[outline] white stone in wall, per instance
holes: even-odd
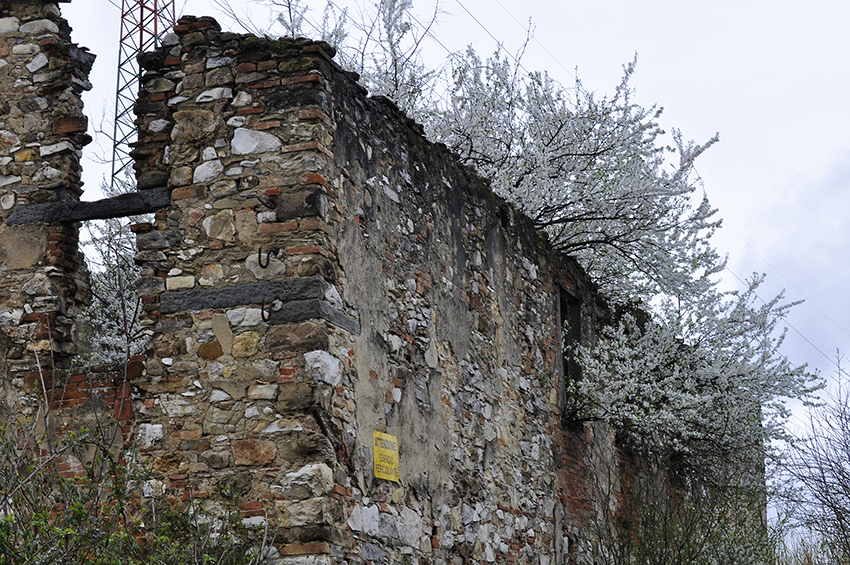
[[[180,42],[179,36],[172,32],[168,32],[163,36],[162,41],[163,46],[169,46],[178,45]]]
[[[7,130],[0,130],[0,145],[6,147],[13,147],[20,144],[20,139],[14,132]]]
[[[243,526],[249,529],[259,529],[265,527],[266,524],[266,520],[264,516],[252,516],[254,517],[242,518],[241,522]]]
[[[401,511],[397,525],[400,539],[408,545],[417,547],[422,533],[423,522],[418,513],[408,507],[404,507]]]
[[[19,31],[24,34],[34,35],[47,32],[58,33],[59,29],[55,23],[49,20],[44,19],[40,20],[35,20],[24,24],[20,26]]]
[[[0,311],[0,327],[17,327],[24,313],[23,309],[10,309],[6,310]]]
[[[33,73],[39,70],[48,64],[48,60],[47,56],[43,53],[39,53],[31,62],[26,65],[27,70]]]
[[[45,162],[42,167],[34,174],[32,178],[33,182],[40,183],[46,180],[54,180],[62,176],[62,171],[55,168],[51,167]]]
[[[48,277],[43,273],[36,273],[33,277],[28,280],[22,287],[23,292],[29,295],[36,295],[41,296],[58,294],[58,290]]]
[[[10,185],[21,181],[23,177],[17,176],[8,176],[0,175],[0,187]]]
[[[170,122],[164,119],[160,119],[152,121],[148,127],[148,130],[153,133],[158,133],[164,130],[169,126]]]
[[[190,289],[195,286],[195,276],[187,275],[183,276],[168,277],[166,280],[166,290],[175,290]]]
[[[263,384],[261,385],[252,385],[248,387],[247,396],[249,399],[256,400],[272,400],[277,398],[278,389],[278,385],[274,384]]]
[[[20,24],[19,19],[15,17],[7,17],[5,18],[0,18],[0,34],[5,34],[17,32],[19,30]]]
[[[136,440],[141,448],[149,448],[154,444],[160,441],[164,436],[163,426],[160,424],[152,424],[144,423],[139,426],[136,436]]]
[[[31,80],[35,83],[39,83],[57,80],[62,77],[63,71],[52,71],[34,74]]]
[[[433,369],[436,369],[439,363],[439,357],[435,339],[432,338],[426,351],[424,356],[427,366]]]
[[[394,202],[396,203],[400,203],[400,199],[398,193],[390,188],[390,187],[385,185],[383,188],[384,193]]]
[[[343,304],[342,299],[338,291],[334,285],[330,285],[326,291],[324,296],[326,301],[330,303],[333,306],[338,309],[343,309]]]
[[[316,380],[322,381],[335,386],[339,384],[341,380],[341,374],[339,364],[339,360],[326,351],[320,350],[304,353],[306,369]]]
[[[331,556],[323,554],[324,555],[308,555],[285,557],[279,560],[275,561],[275,565],[331,565]]]
[[[155,479],[151,479],[143,482],[142,487],[142,493],[145,498],[149,498],[162,495],[165,491],[165,486],[163,482]]]
[[[210,69],[217,68],[229,65],[233,62],[232,58],[228,57],[210,57],[206,63],[206,69]]]
[[[170,417],[176,417],[190,415],[196,412],[196,408],[192,402],[179,396],[167,394],[160,398],[160,405],[163,411]]]
[[[226,313],[230,325],[235,326],[255,326],[262,323],[261,312],[260,308],[254,308],[242,307],[229,310]]]
[[[370,535],[377,536],[379,532],[380,518],[378,506],[373,505],[369,506],[363,507],[362,512],[362,530],[365,534]]]
[[[40,47],[38,44],[30,43],[23,43],[12,46],[12,54],[17,55],[33,55],[40,52]]]
[[[363,526],[362,513],[360,505],[354,505],[350,515],[348,518],[347,523],[351,530],[356,531],[362,531]]]
[[[231,143],[232,154],[245,155],[255,153],[263,153],[279,150],[282,146],[281,141],[275,136],[265,132],[243,128],[239,128],[235,130],[233,139]]]
[[[196,99],[196,103],[201,103],[219,100],[225,98],[232,98],[232,89],[227,87],[219,87],[207,90],[200,94]]]
[[[193,179],[193,183],[206,183],[212,181],[224,171],[224,166],[220,160],[214,160],[205,162],[196,168],[194,172]]]
[[[248,105],[252,103],[252,99],[251,95],[243,91],[239,91],[232,103],[233,106],[239,107]]]
[[[327,494],[333,489],[334,483],[333,472],[326,464],[322,463],[316,464],[308,464],[297,470],[286,474],[281,480],[281,484],[284,492],[289,492],[293,487],[300,486],[306,487],[312,495],[317,497]]]
[[[218,389],[214,389],[211,394],[209,400],[211,402],[220,402],[225,401],[232,400],[232,396],[226,392],[222,390]]]
[[[269,434],[279,432],[296,432],[303,431],[303,426],[299,421],[281,418],[279,418],[271,423],[262,430],[262,433]]]
[[[264,268],[259,266],[259,261],[258,254],[252,253],[246,258],[245,265],[248,270],[259,280],[270,280],[278,278],[286,274],[287,267],[285,262],[280,260],[273,254],[268,257],[268,265]],[[266,260],[264,257],[264,264]]]
[[[58,143],[50,145],[42,146],[40,148],[40,155],[43,157],[55,154],[66,150],[70,151],[74,151],[74,147],[72,143],[68,141],[63,141]]]

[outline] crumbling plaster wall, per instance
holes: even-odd
[[[538,563],[578,561],[591,500],[584,465],[593,438],[608,445],[612,440],[601,426],[563,429],[560,419],[561,346],[558,314],[561,289],[569,289],[583,304],[584,332],[590,332],[601,316],[594,287],[574,260],[554,252],[528,219],[500,199],[470,170],[460,166],[446,148],[425,141],[420,128],[385,101],[366,98],[361,89],[333,80],[334,154],[341,171],[339,203],[343,219],[337,239],[345,300],[358,312],[363,331],[349,351],[347,360],[355,402],[355,427],[345,430],[354,437],[352,491],[347,524],[354,534],[356,554],[402,561],[429,555],[432,559]],[[398,436],[400,454],[400,484],[372,477],[372,430]]]

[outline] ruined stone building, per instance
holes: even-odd
[[[600,427],[563,424],[564,376],[571,372],[561,342],[586,338],[600,314],[593,286],[574,260],[552,251],[544,235],[444,148],[426,141],[421,128],[385,100],[370,98],[353,76],[338,68],[328,45],[302,40],[271,40],[223,32],[213,19],[184,17],[158,50],[141,58],[144,74],[136,110],[139,138],[133,150],[139,192],[94,203],[80,202],[80,156],[89,139],[81,99],[94,56],[71,42],[70,30],[54,3],[37,0],[0,0],[0,323],[3,329],[2,394],[8,408],[45,393],[56,409],[71,415],[98,397],[120,422],[125,436],[155,473],[142,487],[143,498],[160,497],[178,506],[192,489],[195,498],[211,505],[222,483],[237,484],[246,525],[274,528],[281,563],[577,563],[587,549],[595,493],[584,470],[590,458],[611,448],[611,437]],[[136,284],[150,337],[149,352],[132,360],[127,372],[78,374],[66,368],[75,351],[75,314],[89,298],[77,243],[79,220],[152,213],[152,221],[134,225],[142,274]]]

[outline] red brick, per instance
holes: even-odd
[[[80,117],[60,116],[53,119],[53,133],[57,135],[62,135],[70,133],[86,132],[88,125],[88,120],[86,116]]]
[[[269,121],[257,123],[254,127],[254,129],[259,130],[263,130],[275,128],[280,127],[280,121]]]
[[[130,228],[133,233],[138,233],[151,232],[153,225],[149,222],[139,222],[141,223],[130,224]]]
[[[127,399],[115,401],[115,418],[120,421],[130,420],[133,419],[132,404],[131,400]]]
[[[184,199],[193,198],[197,196],[194,186],[186,186],[177,188],[172,191],[172,200],[179,200]]]
[[[313,245],[315,246],[307,246],[291,247],[286,250],[288,256],[289,255],[316,254],[320,254],[326,256],[328,255],[328,250],[322,247]]]
[[[281,153],[312,150],[318,150],[332,158],[334,154],[321,144],[315,141],[305,142],[285,146],[281,148]]]
[[[300,184],[304,185],[315,184],[319,184],[324,186],[328,186],[328,181],[323,175],[316,173],[304,173],[299,179]]]
[[[248,88],[255,89],[261,89],[274,87],[276,86],[280,86],[282,81],[278,80],[271,80],[261,83],[253,84]]]
[[[314,73],[298,77],[292,77],[280,80],[280,85],[284,86],[292,84],[295,84],[311,82],[317,82],[320,84],[324,84],[324,79],[319,75]]]
[[[257,232],[259,234],[270,234],[279,233],[297,230],[298,228],[298,223],[294,220],[290,220],[280,223],[264,223],[259,225]]]
[[[331,121],[329,116],[319,109],[314,108],[312,109],[303,109],[298,112],[298,117],[305,120],[314,119],[319,119],[331,125]]]
[[[279,550],[282,555],[302,555],[325,554],[331,554],[331,549],[330,544],[326,542],[310,542],[312,543],[296,544],[289,544],[283,547]]]
[[[306,218],[299,221],[299,229],[303,231],[322,231],[331,235],[333,235],[333,227],[329,224],[317,218]]]

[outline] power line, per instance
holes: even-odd
[[[846,373],[837,362],[827,355],[792,324],[785,318],[784,323],[790,328],[815,350],[823,356],[830,364],[834,365],[839,375]],[[725,269],[743,285],[747,287],[747,283],[726,265]],[[766,302],[758,293],[754,293],[757,299],[766,305]],[[832,378],[838,383],[839,382],[837,377],[833,376]]]
[[[728,228],[730,232],[740,239],[750,250],[766,264],[781,278],[804,298],[809,303],[828,320],[846,335],[850,338],[850,333],[834,320],[829,315],[810,299],[795,285],[786,277],[754,248],[740,235],[726,223],[724,223],[724,227]]]
[[[554,54],[550,52],[546,46],[535,37],[532,32],[531,39],[537,44],[560,66],[568,73],[575,78],[575,72],[567,68]],[[500,0],[495,0],[498,5],[521,27],[527,31],[529,29],[521,23],[501,2]]]
[[[483,25],[479,19],[467,9],[465,5],[459,0],[455,0],[457,3],[481,28],[496,42],[497,46],[501,47],[503,44],[491,33],[487,27]],[[515,62],[517,66],[525,72],[528,73],[528,71],[521,63],[519,59],[518,59],[509,52],[505,51],[510,58]]]

